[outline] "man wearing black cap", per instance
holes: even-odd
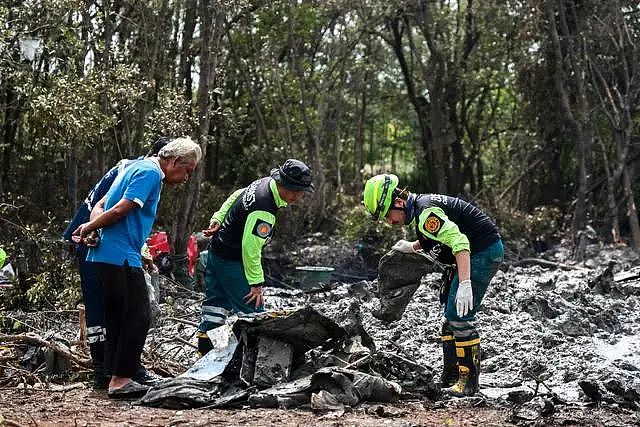
[[[226,317],[232,313],[246,314],[263,310],[263,301],[262,286],[265,281],[261,263],[261,251],[271,234],[275,223],[277,210],[295,202],[301,198],[304,192],[314,192],[310,169],[301,161],[289,158],[283,165],[272,170],[270,176],[258,179],[245,188],[236,190],[211,217],[209,228],[203,231],[205,236],[212,236],[206,265],[205,284],[205,299],[202,306],[202,316],[198,332],[198,351],[202,356],[212,349],[212,344],[206,332],[224,324]]]

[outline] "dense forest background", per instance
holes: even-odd
[[[319,231],[359,236],[373,226],[360,207],[363,180],[375,173],[392,170],[411,191],[457,194],[485,208],[498,222],[506,239],[520,239],[528,247],[566,236],[580,258],[581,236],[596,232],[605,242],[626,243],[640,250],[640,228],[634,200],[638,187],[640,64],[640,7],[636,0],[504,0],[495,2],[474,0],[144,0],[2,0],[0,8],[0,242],[36,283],[59,283],[63,290],[68,279],[54,243],[90,188],[119,158],[141,156],[158,136],[190,136],[199,142],[206,156],[189,182],[178,189],[165,188],[157,228],[168,230],[176,253],[184,253],[188,234],[205,226],[210,215],[231,190],[249,183],[289,157],[301,158],[312,167],[318,191],[288,213],[279,226],[279,238]]]

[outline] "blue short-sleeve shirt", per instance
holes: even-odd
[[[96,204],[105,196],[118,174],[135,161],[143,159],[145,157],[140,157],[134,160],[124,159],[120,160],[117,165],[111,168],[100,180],[88,194],[63,234],[63,238],[68,241],[72,241],[72,233],[82,224],[89,221],[91,211]]]
[[[126,260],[129,266],[136,267],[141,267],[141,249],[152,228],[155,218],[160,197],[161,185],[164,175],[157,162],[152,159],[144,159],[136,162],[120,172],[106,195],[105,211],[111,208],[123,198],[134,202],[139,206],[117,222],[100,230],[100,244],[95,248],[90,248],[86,261],[99,262],[123,266]]]

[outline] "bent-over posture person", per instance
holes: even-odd
[[[186,182],[202,156],[200,147],[189,138],[179,138],[172,141],[160,150],[158,156],[138,161],[120,173],[105,196],[100,200],[91,213],[91,220],[79,226],[73,233],[74,241],[86,243],[86,239],[92,231],[99,230],[100,242],[97,247],[90,247],[87,259],[95,263],[98,273],[98,278],[103,288],[107,344],[106,348],[105,367],[112,374],[108,389],[108,397],[119,398],[137,397],[145,393],[148,387],[138,383],[132,379],[140,360],[150,321],[150,308],[142,266],[141,249],[154,223],[160,196],[162,182],[169,184],[180,184]]]
[[[93,263],[86,260],[89,247],[82,243],[76,243],[75,248],[75,257],[78,263],[82,296],[85,307],[88,344],[92,362],[93,372],[93,387],[98,390],[107,388],[110,378],[109,372],[104,369],[105,347],[105,326],[102,288],[98,280],[98,273]],[[153,144],[148,154],[132,160],[123,159],[108,171],[94,186],[76,212],[73,218],[63,234],[63,238],[67,241],[72,241],[72,234],[78,226],[90,220],[90,215],[93,208],[106,194],[120,172],[135,162],[148,157],[157,156],[158,152],[171,140],[166,137],[160,137]],[[152,384],[159,379],[140,365],[134,376],[135,380],[143,384]]]
[[[488,287],[503,260],[503,245],[497,228],[492,220],[478,208],[459,198],[437,194],[416,194],[398,188],[398,177],[392,174],[381,174],[371,178],[366,182],[364,192],[364,204],[375,220],[382,219],[393,225],[407,225],[414,222],[418,241],[399,240],[392,248],[398,251],[408,253],[423,251],[443,264],[455,265],[456,269],[444,299],[444,320],[441,337],[443,346],[443,371],[441,382],[445,393],[458,397],[474,395],[479,389],[480,357],[480,336],[472,322]]]
[[[310,169],[301,161],[289,158],[283,165],[272,170],[270,176],[261,178],[253,182],[247,187],[234,191],[211,218],[209,228],[202,231],[207,236],[212,236],[206,264],[205,283],[205,299],[202,306],[202,316],[198,331],[198,350],[201,356],[209,352],[213,346],[206,332],[221,326],[231,313],[250,313],[263,310],[263,299],[262,288],[264,277],[261,261],[261,251],[267,240],[271,235],[275,223],[277,210],[295,202],[301,198],[305,192],[314,192]]]

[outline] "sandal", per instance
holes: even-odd
[[[113,389],[109,389],[107,393],[109,398],[120,399],[125,399],[142,397],[149,389],[149,387],[138,383],[134,381],[132,381],[119,388]]]

